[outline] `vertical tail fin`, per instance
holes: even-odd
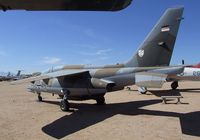
[[[12,73],[8,72],[7,77],[11,76],[11,74]]]
[[[17,72],[16,76],[20,76],[21,72],[21,70],[18,70],[18,74]]]
[[[182,7],[178,7],[180,8],[170,8],[166,10],[166,11],[155,26],[154,27],[135,54],[125,65],[127,67],[138,67],[157,66],[165,66],[169,65],[173,51],[178,31],[180,23],[182,19],[182,16],[184,8]]]

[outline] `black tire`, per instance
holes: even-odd
[[[105,103],[105,98],[104,97],[100,97],[96,99],[96,101],[97,105],[104,105]]]
[[[69,102],[66,100],[61,100],[60,105],[60,109],[63,111],[68,111],[69,109]]]
[[[148,92],[146,91],[142,92],[139,93],[143,94],[146,94]]]
[[[174,90],[176,90],[178,86],[178,82],[174,82],[171,84],[171,88]]]
[[[38,96],[38,101],[41,102],[42,102],[42,97],[40,96]]]
[[[64,95],[57,95],[62,99],[63,99]]]

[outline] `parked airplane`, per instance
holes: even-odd
[[[28,78],[35,75],[36,74],[38,75],[38,73],[29,74],[21,74],[21,71],[23,70],[18,70],[17,74],[15,75],[14,75],[9,72],[8,71],[8,75],[6,76],[0,76],[0,81],[14,81],[26,78]]]
[[[0,76],[0,81],[8,81],[9,80],[8,77],[10,77],[10,72],[8,72],[7,76],[3,75]]]
[[[200,64],[196,64],[198,65],[187,67],[185,67],[183,73],[179,74],[173,78],[171,77],[172,78],[168,79],[168,81],[173,81],[171,85],[171,87],[173,90],[177,89],[178,85],[179,87],[178,82],[181,81],[200,81]]]
[[[77,65],[75,66],[65,66],[61,68],[55,69],[37,76],[13,82],[13,84],[17,84],[27,82],[33,83],[27,88],[31,91],[38,94],[38,100],[42,102],[41,92],[46,92],[63,96],[63,98],[60,103],[60,108],[64,111],[69,110],[69,105],[68,100],[83,100],[92,99],[96,100],[97,104],[104,104],[105,100],[104,95],[108,92],[119,90],[121,90],[126,86],[135,84],[140,86],[147,85],[157,87],[161,87],[167,77],[170,77],[183,72],[183,66],[173,66],[169,67],[169,65],[173,51],[179,27],[182,18],[183,6],[178,8],[169,8],[164,14],[141,45],[137,51],[130,60],[125,63],[113,65],[108,65],[100,67],[96,66]]]
[[[177,84],[181,81],[200,81],[200,62],[199,64],[192,66],[193,65],[185,66],[184,67],[184,69],[182,73],[178,74],[173,76],[167,77],[165,82],[172,82],[171,84],[171,88],[174,90],[178,88],[179,84]],[[146,94],[147,90],[148,92],[147,88],[153,88],[155,87],[141,86],[139,88],[138,86],[138,91],[142,94]],[[183,60],[183,65],[184,65],[184,61]]]
[[[38,0],[40,1],[34,0],[0,0],[0,9],[4,10],[2,11],[13,10],[28,10],[35,11],[42,10],[40,11],[53,10],[62,10],[81,11],[116,11],[121,10],[127,7],[131,4],[132,0]]]
[[[0,76],[0,81],[7,81],[18,80],[22,78],[19,78],[21,73],[21,69],[20,71],[19,69],[16,75],[11,75],[11,74],[9,71],[7,76]]]
[[[191,66],[194,68],[200,68],[200,63],[196,64],[198,65]]]

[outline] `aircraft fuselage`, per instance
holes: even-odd
[[[114,66],[94,67],[88,67],[82,68],[84,67],[71,66],[63,67],[62,69],[58,69],[50,71],[48,72],[57,71],[62,71],[60,70],[69,71],[74,71],[78,70],[80,71],[82,69],[88,71],[88,73],[84,73],[76,76],[70,76],[55,78],[51,78],[47,80],[41,80],[37,81],[33,84],[28,87],[29,90],[36,93],[45,92],[62,95],[64,94],[64,91],[69,91],[68,94],[68,99],[76,99],[80,100],[87,99],[92,99],[96,97],[97,96],[101,96],[105,94],[106,92],[110,92],[118,90],[121,90],[126,86],[135,84],[135,73],[147,71],[158,72],[167,71],[171,71],[174,73],[180,73],[179,71],[183,68],[181,67],[177,67],[173,69],[168,70],[168,68],[162,67],[127,67],[125,68],[121,65],[112,65]]]

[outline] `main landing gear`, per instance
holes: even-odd
[[[173,83],[172,81],[171,88],[174,90],[176,90],[179,85],[178,86],[178,81],[174,81]]]
[[[69,111],[70,106],[68,100],[64,99],[62,99],[60,103],[60,109],[63,111]]]
[[[63,94],[64,92],[63,98],[60,103],[60,109],[63,111],[69,111],[70,105],[67,99],[68,94],[69,96],[69,91],[63,91]],[[62,97],[61,95],[60,97]]]
[[[61,92],[64,94],[59,97],[62,97],[62,100],[60,102],[60,109],[63,111],[70,111],[70,104],[67,99],[68,99],[68,95],[71,93],[68,91],[64,91],[66,92]],[[95,99],[98,106],[99,105],[104,105],[105,103],[105,97],[103,96],[99,96],[95,98],[92,99]],[[42,99],[41,94],[40,92],[36,93],[38,94],[38,101],[40,101],[41,103]]]
[[[60,107],[62,111],[69,111],[70,105],[67,99],[67,95],[69,94],[64,94],[66,95],[59,96],[63,98],[60,103]],[[41,102],[42,102],[42,97],[40,92],[36,93],[38,94],[38,101]]]
[[[98,105],[104,105],[105,103],[105,97],[103,96],[96,99],[97,106]]]

